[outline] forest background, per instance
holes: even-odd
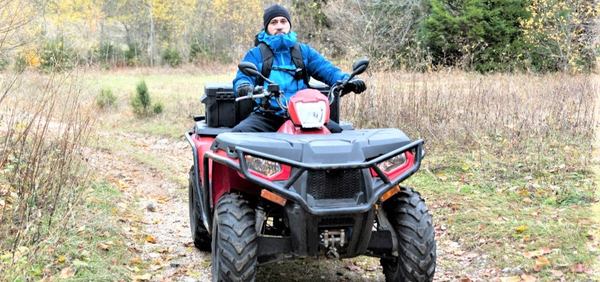
[[[338,60],[366,56],[383,68],[402,68],[412,70],[429,70],[441,67],[454,67],[482,72],[513,71],[549,72],[553,71],[588,72],[595,67],[598,50],[598,2],[591,0],[508,0],[382,0],[355,1],[347,0],[314,0],[310,1],[283,1],[293,12],[293,28],[299,35],[301,41],[309,43],[328,57]],[[184,0],[180,1],[152,0],[105,0],[33,1],[3,1],[10,4],[2,10],[2,22],[24,21],[23,28],[7,34],[0,59],[0,69],[13,68],[20,70],[25,68],[58,69],[70,68],[76,65],[110,67],[167,65],[176,66],[186,62],[218,61],[224,63],[236,62],[252,44],[262,22],[262,11],[267,1]]]

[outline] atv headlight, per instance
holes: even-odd
[[[326,114],[326,110],[328,106],[324,101],[319,101],[317,102],[312,102],[308,103],[296,102],[295,104],[295,108],[302,127],[305,128],[319,128],[323,126],[325,122]]]
[[[402,153],[384,161],[378,164],[377,165],[380,169],[386,173],[389,173],[402,166],[407,162],[406,154]]]
[[[267,177],[271,177],[281,172],[282,170],[281,166],[279,163],[267,160],[249,155],[246,155],[245,158],[249,169],[253,171],[263,175]]]

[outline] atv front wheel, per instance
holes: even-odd
[[[433,281],[436,264],[436,246],[434,228],[431,217],[425,204],[419,193],[410,188],[405,187],[401,187],[401,191],[392,198],[383,204],[389,220],[396,231],[398,236],[399,254],[399,258],[382,258],[380,262],[387,281]]]
[[[212,246],[212,281],[254,281],[257,270],[257,257],[258,243],[255,224],[255,213],[243,196],[238,194],[226,194],[219,199],[215,210],[213,219]]]
[[[197,194],[194,189],[193,183],[194,175],[194,166],[191,166],[189,174],[189,206],[190,224],[192,236],[193,241],[195,246],[202,251],[211,251],[211,237],[207,230],[204,226],[201,220],[200,205],[200,200]],[[200,179],[198,180],[200,187],[201,185]]]

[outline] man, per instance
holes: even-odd
[[[263,17],[264,30],[259,33],[256,38],[258,46],[249,50],[242,61],[254,63],[259,70],[264,70],[263,64],[269,66],[266,60],[267,56],[272,64],[271,68],[266,67],[269,73],[268,78],[278,84],[285,97],[286,102],[299,90],[307,88],[309,77],[313,77],[331,86],[337,82],[348,78],[348,74],[344,73],[307,44],[298,44],[296,38],[296,33],[291,31],[291,18],[287,9],[280,5],[276,4],[265,9]],[[276,132],[285,121],[284,112],[275,101],[270,101],[270,111],[264,111],[258,108],[249,116],[232,129],[233,132]],[[247,76],[238,70],[236,77],[233,82],[236,95],[243,96],[251,94],[255,85],[263,85],[266,89],[267,85],[261,78]],[[366,90],[365,83],[359,79],[354,79],[345,86],[344,92],[351,92],[360,93]],[[337,133],[342,131],[339,125],[330,120],[326,126],[332,133]]]

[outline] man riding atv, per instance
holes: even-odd
[[[353,78],[366,70],[369,62],[365,59],[356,62],[350,75],[343,73],[307,45],[295,43],[295,35],[289,32],[289,13],[280,6],[272,6],[265,11],[265,31],[258,35],[259,46],[249,51],[239,68],[234,87],[230,85],[206,85],[203,101],[206,105],[205,116],[195,116],[195,126],[185,135],[192,148],[194,162],[189,175],[189,201],[190,225],[194,244],[202,250],[211,251],[213,281],[255,281],[259,265],[279,260],[303,257],[349,258],[364,255],[378,257],[387,281],[433,281],[436,264],[435,234],[431,216],[420,193],[399,184],[419,170],[423,154],[423,140],[411,140],[403,131],[393,128],[357,129],[344,125],[344,131],[332,121],[339,121],[339,101],[348,92],[363,92],[366,88],[363,81]],[[308,89],[308,74],[328,84],[330,88]],[[254,110],[243,103],[256,103]],[[234,88],[239,95],[234,99]]]
[[[307,44],[297,43],[296,33],[291,31],[291,18],[287,9],[280,5],[276,4],[265,9],[263,17],[264,29],[256,35],[256,47],[249,50],[242,61],[252,63],[260,69],[263,75],[279,85],[287,101],[298,91],[307,88],[311,76],[330,86],[349,77]],[[270,101],[270,110],[264,110],[257,107],[251,115],[233,128],[232,132],[275,132],[285,121],[284,112],[275,101]],[[238,96],[245,96],[251,94],[254,90],[254,86],[267,86],[265,81],[260,77],[248,76],[239,70],[233,82],[235,91]],[[354,79],[346,84],[343,91],[348,92],[360,93],[366,90],[365,83],[359,79]],[[336,122],[330,121],[326,126],[333,134],[343,131]]]

